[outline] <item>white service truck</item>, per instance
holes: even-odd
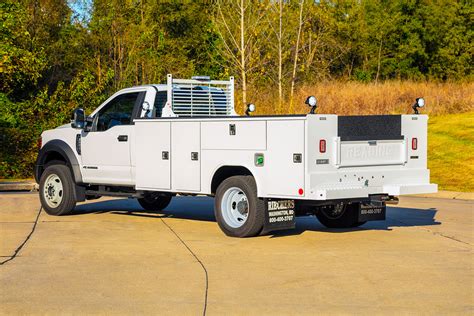
[[[35,169],[35,179],[40,185],[40,197],[43,208],[51,215],[71,214],[77,202],[104,196],[123,196],[137,199],[144,209],[158,211],[164,209],[175,195],[206,195],[215,197],[215,217],[221,229],[229,236],[244,237],[267,233],[274,230],[295,228],[295,216],[315,215],[323,225],[333,228],[355,227],[372,220],[385,220],[386,203],[396,203],[398,195],[437,192],[437,184],[430,184],[430,174],[427,168],[427,115],[417,115],[417,105],[423,106],[424,100],[416,100],[414,115],[341,116],[325,114],[314,114],[316,99],[310,96],[306,102],[313,107],[309,115],[257,116],[238,116],[234,109],[234,80],[218,81],[203,77],[188,80],[176,79],[168,75],[167,84],[138,86],[121,90],[110,97],[89,116],[85,117],[83,109],[75,109],[72,123],[42,133],[40,149]],[[246,114],[254,109],[252,104]]]

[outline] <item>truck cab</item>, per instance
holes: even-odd
[[[60,215],[72,212],[76,202],[106,196],[124,196],[137,198],[143,208],[159,211],[166,207],[174,195],[206,195],[215,197],[215,215],[221,229],[229,236],[246,237],[275,230],[293,228],[297,215],[315,215],[327,227],[353,227],[362,225],[369,220],[383,220],[385,216],[385,204],[396,201],[398,195],[436,192],[437,186],[429,182],[429,171],[427,167],[427,115],[344,116],[315,114],[283,116],[238,116],[234,109],[234,78],[224,81],[211,80],[207,78],[176,79],[168,75],[167,84],[141,86],[124,89],[114,94],[87,117],[81,109],[75,110],[73,123],[42,133],[42,144],[35,170],[35,177],[39,184],[42,205],[49,214]]]

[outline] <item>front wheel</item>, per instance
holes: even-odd
[[[329,228],[352,228],[357,227],[367,222],[362,222],[358,221],[358,215],[359,203],[346,204],[337,204],[333,207],[328,209],[322,210],[315,215],[321,223],[325,226]]]
[[[66,165],[55,164],[47,167],[41,176],[39,193],[42,206],[49,215],[65,215],[71,213],[76,203],[75,195],[74,182],[70,170]]]
[[[255,181],[252,176],[234,176],[226,179],[220,184],[216,192],[215,203],[215,216],[221,230],[227,235],[233,237],[249,237],[258,235],[262,230],[264,223],[265,207],[264,200],[257,198],[257,189]]]

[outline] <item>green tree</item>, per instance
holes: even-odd
[[[42,71],[47,67],[47,63],[43,49],[34,49],[30,44],[32,41],[32,36],[28,29],[28,13],[21,3],[13,0],[7,0],[0,3],[0,38],[0,52],[1,56],[0,63],[0,85],[1,93],[7,94],[11,98],[16,100],[25,94],[23,90],[30,89],[36,85],[41,76]]]

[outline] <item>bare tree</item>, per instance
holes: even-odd
[[[244,0],[241,0],[240,5],[240,39],[241,65],[242,87],[242,99],[244,107],[247,102],[247,89],[246,84],[247,86],[246,69],[246,61],[245,38],[245,12],[246,8],[244,6]]]
[[[304,0],[301,0],[299,6],[299,20],[297,38],[296,45],[294,53],[294,58],[292,74],[290,93],[290,101],[289,112],[292,113],[294,112],[293,100],[294,96],[294,92],[298,62],[298,57],[300,41],[303,24],[303,14]]]
[[[259,65],[252,63],[252,57],[258,46],[261,39],[258,36],[258,28],[264,14],[264,10],[254,8],[255,4],[249,0],[217,0],[217,15],[215,20],[218,32],[222,40],[221,53],[228,63],[240,72],[240,76],[242,91],[242,102],[245,106],[247,102],[247,91],[248,75],[251,70]]]
[[[331,76],[330,67],[336,62],[340,60],[343,55],[349,51],[348,43],[340,41],[333,36],[335,30],[334,23],[331,11],[333,7],[327,6],[313,5],[306,6],[307,18],[307,22],[308,27],[302,34],[300,46],[301,46],[300,52],[304,66],[304,76],[307,83],[316,80],[322,80]]]
[[[266,49],[268,53],[267,58],[268,61],[272,66],[266,74],[267,78],[275,83],[278,88],[278,100],[277,113],[283,113],[284,89],[285,83],[285,79],[288,75],[288,53],[291,49],[291,32],[290,28],[291,20],[289,17],[288,3],[285,4],[283,0],[270,2],[270,13],[266,16],[267,26],[268,26],[266,31],[270,37],[266,43]]]
[[[282,34],[282,28],[283,6],[283,0],[279,0],[279,30],[277,38],[278,40],[278,81],[279,101],[279,105],[278,107],[281,114],[282,110],[283,90],[282,83],[282,67],[283,63],[282,56],[282,43],[283,39]]]

